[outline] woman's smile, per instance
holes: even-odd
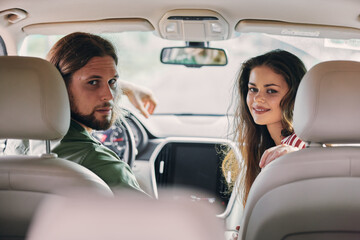
[[[256,114],[264,114],[272,110],[267,108],[256,106],[255,106],[251,109],[253,109],[253,113]]]

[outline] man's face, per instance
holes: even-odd
[[[94,57],[83,67],[74,73],[68,87],[67,86],[70,100],[71,112],[71,117],[82,125],[87,129],[105,130],[111,126],[115,119],[113,107],[114,105],[114,98],[116,101],[117,95],[117,82],[118,76],[115,62],[112,57],[108,56],[103,57]]]

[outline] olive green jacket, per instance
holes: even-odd
[[[118,157],[114,152],[103,145],[95,139],[80,125],[76,122],[72,120],[68,132],[58,145],[51,151],[57,154],[59,158],[63,158],[77,163],[89,169],[97,175],[113,189],[120,187],[131,188],[143,192],[138,183],[129,166]]]

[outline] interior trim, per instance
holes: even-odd
[[[296,23],[279,21],[265,20],[258,20],[248,19],[246,20],[242,20],[238,22],[235,28],[236,32],[247,33],[264,33],[278,35],[308,37],[322,38],[343,39],[360,39],[360,29],[356,28],[335,26],[325,25]]]
[[[108,19],[93,21],[84,21],[62,22],[45,23],[33,24],[23,27],[23,31],[28,35],[34,34],[51,35],[63,35],[78,31],[100,34],[99,33],[117,32],[132,31],[154,31],[155,29],[151,23],[145,19],[139,18],[124,18],[122,19]]]

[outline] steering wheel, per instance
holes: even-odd
[[[120,118],[116,123],[107,130],[103,131],[94,131],[93,136],[99,140],[103,145],[107,147],[113,151],[118,155],[121,160],[125,162],[132,168],[134,163],[137,152],[135,140],[134,135],[128,122],[131,116],[126,115]]]
[[[134,135],[129,124],[128,123],[126,119],[127,117],[122,118],[122,119],[120,124],[124,131],[126,136],[127,141],[126,142],[126,147],[124,152],[123,161],[127,162],[130,167],[131,168],[132,168],[134,163],[137,152],[137,150]]]

